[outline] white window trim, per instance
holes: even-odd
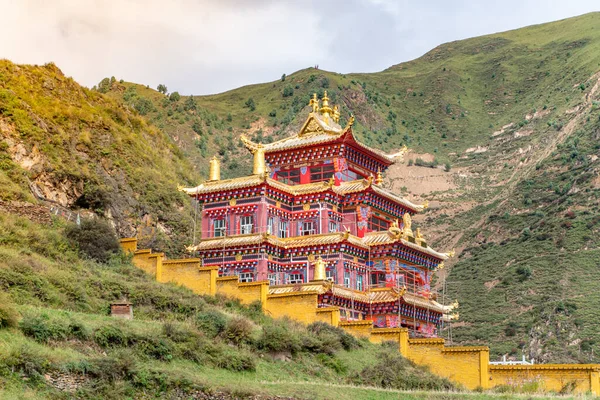
[[[253,225],[254,219],[252,215],[246,215],[241,217],[240,222],[240,234],[251,234],[253,229]],[[250,221],[249,223],[246,221]]]
[[[225,236],[226,230],[226,223],[224,218],[220,219],[216,219],[213,221],[214,233],[214,237],[221,237]],[[218,221],[223,223],[223,225],[219,227],[217,227],[217,225]],[[219,232],[220,234],[217,233]]]
[[[299,274],[289,274],[287,278],[288,284],[296,284],[303,283],[303,278],[302,274],[298,273]]]
[[[238,275],[239,281],[240,282],[253,282],[254,280],[254,274],[252,273],[241,273]]]

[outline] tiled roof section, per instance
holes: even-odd
[[[403,198],[398,196],[390,191],[378,185],[373,184],[372,187],[373,191],[391,200],[399,203],[403,205],[416,211],[423,211],[425,207],[422,205],[417,205]]]
[[[377,245],[390,244],[399,240],[388,231],[380,231],[378,232],[370,232],[365,235],[362,239],[364,243],[370,246]]]
[[[263,144],[266,153],[276,152],[293,149],[306,146],[331,142],[342,138],[345,134],[349,133],[350,135],[344,139],[344,142],[351,142],[358,147],[368,151],[382,158],[390,163],[394,163],[394,158],[379,150],[367,146],[355,140],[349,126],[343,128],[339,125],[331,120],[327,123],[323,120],[321,115],[317,113],[310,113],[305,123],[298,133],[290,137],[271,143]],[[256,149],[257,145],[244,137],[241,139],[248,149],[252,151]]]
[[[361,239],[345,232],[330,233],[282,238],[274,236],[260,233],[247,235],[241,235],[221,237],[206,239],[202,240],[199,244],[190,248],[190,251],[199,250],[215,249],[257,244],[267,242],[286,249],[307,246],[335,244],[345,240],[358,247],[368,249],[367,245],[363,243]]]
[[[424,252],[430,255],[440,259],[445,260],[449,258],[449,255],[445,253],[441,253],[436,251],[429,247],[424,247],[420,245],[416,244],[404,239],[400,239],[401,243],[416,250]]]
[[[192,188],[182,188],[181,190],[189,195],[210,193],[220,191],[224,191],[256,186],[264,182],[265,178],[260,175],[252,175],[248,176],[216,181],[207,181],[196,187]]]
[[[306,194],[317,193],[322,192],[328,190],[332,187],[327,181],[310,183],[306,184],[296,185],[289,185],[267,177],[267,182],[269,186],[293,195],[301,195]]]
[[[386,303],[398,301],[400,294],[396,288],[375,289],[370,291],[359,291],[339,285],[328,282],[311,282],[309,283],[289,285],[269,286],[269,295],[276,295],[289,293],[310,292],[321,294],[329,292],[334,296],[350,299],[359,302],[371,304],[374,303]],[[448,306],[444,306],[433,300],[417,294],[405,293],[401,297],[405,303],[436,312],[443,313],[448,313],[457,307],[456,303]]]
[[[221,248],[226,248],[238,246],[250,245],[262,243],[266,239],[266,235],[261,234],[257,234],[242,235],[219,237],[201,240],[197,245],[190,248],[191,251],[203,250]]]

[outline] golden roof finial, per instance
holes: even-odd
[[[383,178],[380,167],[379,169],[378,167],[377,175],[375,180],[375,184],[380,185],[382,185],[383,181]]]
[[[340,117],[340,113],[338,104],[333,107],[333,119],[335,123],[339,123]]]
[[[322,258],[323,257],[319,256],[315,263],[314,270],[313,280],[316,280],[321,281],[326,280],[326,264]]]
[[[396,237],[396,238],[400,236],[402,232],[399,227],[399,223],[397,218],[396,220],[391,223],[389,228],[388,230],[390,233],[391,234]]]
[[[310,99],[309,104],[312,108],[314,113],[318,112],[319,108],[319,101],[316,93],[314,93],[312,98]]]
[[[322,106],[320,109],[320,111],[323,116],[326,123],[328,123],[328,120],[333,110],[329,107],[329,99],[327,95],[327,91],[325,91],[322,100]]]
[[[264,146],[259,143],[253,153],[254,154],[253,167],[253,175],[264,175],[267,171],[265,159],[265,153]]]
[[[403,217],[403,232],[404,236],[413,236],[413,233],[411,228],[412,224],[412,220],[411,215],[407,212],[405,212],[402,217]]]
[[[220,163],[219,159],[215,156],[210,160],[209,165],[209,181],[219,181],[220,179]]]

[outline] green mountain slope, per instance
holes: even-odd
[[[597,126],[597,85],[600,68],[600,13],[593,13],[569,19],[441,45],[414,61],[395,65],[380,73],[343,75],[314,69],[302,70],[269,83],[248,86],[213,96],[167,96],[140,85],[115,82],[105,88],[108,94],[141,111],[176,142],[201,173],[205,173],[207,158],[218,153],[225,161],[224,176],[244,175],[251,159],[239,144],[238,135],[249,132],[256,140],[269,141],[283,137],[303,123],[310,94],[327,92],[334,102],[341,105],[343,119],[351,112],[356,115],[355,132],[368,144],[390,152],[406,143],[414,152],[408,165],[393,167],[386,177],[387,184],[396,191],[430,200],[432,208],[417,222],[439,249],[457,248],[460,256],[439,280],[438,293],[462,301],[461,321],[452,328],[452,339],[462,343],[484,343],[492,345],[492,356],[525,354],[541,361],[598,361],[599,339],[593,324],[597,285],[591,277],[598,266],[595,222],[598,150],[595,144]],[[424,167],[445,164],[446,172]]]
[[[121,104],[94,91],[81,87],[52,64],[41,66],[16,65],[6,60],[0,60],[0,128],[1,138],[0,169],[1,201],[32,201],[33,195],[46,200],[46,204],[91,211],[110,218],[124,237],[139,234],[145,243],[170,252],[182,252],[184,243],[190,241],[189,201],[176,190],[178,183],[192,182],[191,167],[180,151],[164,133]]]

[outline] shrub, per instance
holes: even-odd
[[[43,379],[43,374],[49,370],[51,363],[40,351],[26,344],[24,344],[17,348],[13,349],[7,354],[0,356],[1,364],[5,365],[9,371],[18,372],[34,379],[39,380]]]
[[[47,315],[44,314],[40,315],[25,315],[19,324],[19,326],[24,335],[28,336],[39,342],[47,342],[50,340],[64,340],[68,338],[68,327],[64,325],[61,321],[51,320]]]
[[[297,353],[300,349],[300,341],[297,334],[292,330],[290,325],[282,321],[274,321],[274,323],[263,326],[263,332],[257,343],[257,348],[268,351],[277,352],[288,351],[292,353]]]
[[[248,343],[252,342],[252,337],[251,337],[253,330],[251,323],[247,319],[243,318],[236,317],[228,321],[226,326],[222,334],[224,338],[234,344],[239,345],[243,343]]]
[[[363,345],[353,336],[342,329],[323,322],[316,322],[308,325],[308,330],[323,340],[324,339],[333,340],[329,338],[332,338],[339,343],[340,346],[346,350],[349,350],[359,348]]]
[[[129,344],[129,339],[125,333],[118,327],[113,325],[104,325],[96,330],[94,334],[94,340],[99,346],[103,347],[107,347],[124,346]]]
[[[215,337],[220,334],[224,331],[227,323],[227,319],[224,314],[216,310],[207,310],[207,311],[199,313],[196,319],[196,324],[199,329],[204,332],[207,336],[211,337]]]
[[[107,263],[112,256],[120,252],[120,246],[114,231],[112,227],[107,223],[98,219],[86,219],[82,221],[80,227],[74,224],[69,226],[66,230],[66,235],[69,240],[77,246],[81,255],[95,260],[102,263]]]
[[[386,351],[381,353],[378,363],[372,366],[365,367],[361,372],[353,376],[351,379],[355,384],[367,385],[404,390],[449,390],[454,387],[447,379],[436,376],[430,373],[423,367],[416,366],[406,359],[399,355],[391,353]]]
[[[255,371],[256,365],[254,358],[249,354],[244,353],[239,351],[226,351],[221,354],[217,361],[216,366],[220,368],[226,369],[232,371]]]
[[[169,100],[172,102],[177,102],[179,101],[181,97],[179,93],[176,91],[172,93],[171,93],[169,97]]]
[[[19,315],[12,302],[9,298],[7,294],[0,292],[0,329],[9,328],[13,328],[17,327],[18,323],[18,317]]]
[[[135,343],[135,349],[146,356],[159,360],[166,361],[170,361],[173,357],[174,347],[168,339],[163,339],[151,336],[137,336],[132,338],[131,342]]]

